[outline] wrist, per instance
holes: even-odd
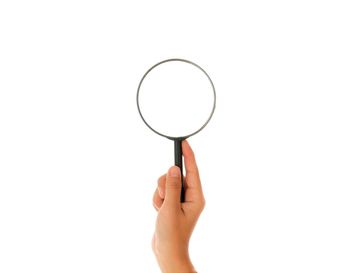
[[[177,258],[171,257],[173,258],[161,259],[163,258],[158,258],[158,262],[163,273],[194,273],[196,272],[188,255],[185,255],[187,256]]]

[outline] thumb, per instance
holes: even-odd
[[[180,208],[180,204],[181,184],[181,173],[179,167],[175,166],[172,166],[169,170],[166,177],[166,192],[164,201],[164,205],[167,207],[172,208]]]

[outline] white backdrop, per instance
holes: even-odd
[[[156,215],[151,201],[157,178],[173,164],[173,144],[152,133],[142,122],[137,113],[135,98],[138,82],[145,71],[156,62],[173,57],[189,59],[201,65],[213,79],[217,90],[217,110],[206,130],[189,140],[196,153],[207,201],[207,205],[193,236],[191,247],[192,260],[199,272],[350,272],[350,141],[350,76],[350,19],[347,1],[167,1],[0,1],[0,272],[159,272],[150,243]]]

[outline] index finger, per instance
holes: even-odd
[[[194,153],[187,140],[183,140],[185,141],[182,141],[182,153],[183,153],[186,172],[186,176],[187,188],[196,188],[201,189],[201,185],[199,172]]]

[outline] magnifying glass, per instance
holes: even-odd
[[[143,121],[153,132],[174,142],[175,165],[180,168],[182,185],[180,200],[184,203],[185,191],[184,187],[183,168],[182,141],[199,132],[206,126],[212,117],[215,109],[216,101],[216,94],[214,85],[208,74],[198,65],[190,61],[183,59],[167,59],[154,65],[145,73],[140,82],[137,91],[137,105],[138,111]]]

